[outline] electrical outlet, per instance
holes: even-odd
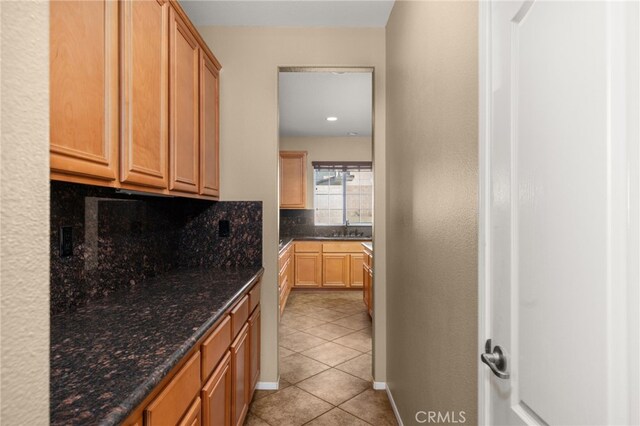
[[[73,256],[73,247],[72,230],[72,226],[64,226],[60,228],[60,256],[64,257]]]
[[[220,220],[219,223],[219,236],[222,237],[229,237],[230,235],[230,221],[228,220]]]

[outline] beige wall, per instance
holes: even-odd
[[[48,90],[49,56],[49,7],[47,2],[3,2],[0,7],[0,268],[0,424],[46,425],[49,418],[49,177],[48,155],[49,141],[49,94]]]
[[[283,28],[199,27],[200,32],[223,66],[221,77],[221,195],[223,200],[260,200],[264,204],[263,263],[266,269],[262,291],[263,304],[261,382],[273,382],[277,380],[277,299],[278,193],[278,139],[277,86],[279,66],[375,66],[375,158],[380,160],[375,179],[376,219],[385,224],[384,202],[385,176],[384,156],[385,38],[384,29],[341,29],[321,28],[315,29]],[[386,310],[381,303],[379,315],[374,326],[377,330],[374,344],[378,350],[374,368],[377,380],[384,380],[386,366],[383,350],[385,343],[384,327]],[[375,255],[384,258],[385,234],[383,225],[376,232],[375,244],[381,248]],[[381,302],[384,298],[384,261],[378,261],[376,286],[380,286]]]
[[[466,411],[467,424],[477,424],[477,186],[478,71],[477,4],[470,2],[428,2],[396,1],[387,28],[387,166],[389,194],[387,222],[388,241],[388,325],[387,379],[388,384],[405,424],[416,424],[415,411]]]
[[[289,151],[307,151],[307,196],[306,209],[313,209],[314,186],[312,161],[371,161],[372,157],[372,141],[370,137],[282,137],[280,140],[280,150]]]

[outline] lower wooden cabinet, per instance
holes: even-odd
[[[294,257],[295,261],[294,271],[295,277],[295,287],[320,287],[322,284],[322,253],[295,253]]]
[[[363,300],[367,308],[369,315],[372,316],[373,312],[373,253],[369,249],[365,247],[363,253],[362,273],[363,285]]]
[[[364,259],[364,254],[350,254],[350,274],[350,288],[359,288],[363,287],[363,276],[362,272]]]
[[[322,266],[323,270],[322,285],[324,287],[348,287],[350,280],[350,254],[340,254],[332,253],[330,254],[323,254],[322,259]]]
[[[248,334],[249,325],[245,324],[236,339],[231,346],[231,366],[232,388],[231,409],[232,425],[237,426],[241,426],[244,422],[248,410],[249,402],[249,397],[250,375],[249,370],[250,354]]]
[[[279,290],[280,314],[282,314],[285,308],[288,297],[294,282],[294,265],[295,261],[293,251],[294,253],[294,244],[289,244],[288,248],[284,249],[279,255],[279,265],[280,269],[279,274]]]
[[[295,243],[294,287],[303,288],[363,288],[362,266],[364,259],[361,241],[334,241],[328,242],[303,241]]]
[[[180,363],[146,399],[129,416],[122,424],[128,426],[223,426],[239,426],[244,423],[252,397],[260,376],[260,338],[261,314],[259,301],[260,289],[259,279],[248,292],[232,307],[223,316]],[[239,327],[238,333],[234,333],[234,325]],[[248,307],[252,311],[245,315]]]
[[[251,401],[257,384],[259,379],[260,371],[260,345],[261,333],[260,329],[261,325],[261,316],[260,307],[258,306],[248,320],[249,328],[250,362],[249,360],[250,384],[249,388],[250,394],[247,400]]]
[[[201,393],[202,405],[202,425],[230,426],[231,422],[231,399],[232,385],[231,362],[231,354],[228,350],[219,365],[203,388]]]

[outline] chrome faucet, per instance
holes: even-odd
[[[349,228],[349,220],[347,219],[345,224],[343,232],[343,236],[348,236]]]

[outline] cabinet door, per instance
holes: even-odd
[[[245,325],[231,346],[232,393],[231,408],[232,425],[239,426],[243,424],[248,409],[249,401],[249,382],[250,378],[249,371],[249,351],[248,324]]]
[[[260,373],[260,343],[261,333],[260,329],[261,325],[260,307],[258,305],[249,319],[250,347],[250,394],[248,400],[251,401],[256,385],[257,385]]]
[[[369,304],[368,306],[369,301],[370,281],[370,277],[368,268],[364,264],[362,269],[363,283],[363,301],[366,307],[367,307],[367,312],[369,309]]]
[[[201,394],[202,404],[202,424],[205,426],[231,426],[231,406],[232,384],[231,361],[231,355],[228,351],[212,375],[203,388]]]
[[[117,179],[118,161],[117,154],[118,142],[118,1],[53,1],[50,5],[50,164],[53,179],[65,179],[56,173],[70,174],[112,182]]]
[[[170,73],[169,77],[170,91],[169,102],[170,136],[169,140],[170,154],[169,190],[198,193],[199,177],[199,93],[200,51],[198,44],[183,19],[171,7],[170,12],[170,52],[169,59]]]
[[[206,54],[201,51],[200,78],[200,188],[200,194],[219,197],[220,193],[219,164],[219,70]]]
[[[306,206],[306,189],[307,185],[306,164],[307,152],[280,151],[280,208],[285,209],[304,209]]]
[[[121,25],[122,47],[122,97],[121,177],[121,181],[126,184],[147,186],[158,188],[167,188],[168,174],[167,160],[168,152],[168,20],[169,4],[163,0],[149,0],[145,1],[125,0],[121,3],[122,13]]]
[[[200,426],[202,417],[201,416],[201,399],[198,397],[192,404],[188,411],[178,425],[181,426]]]
[[[373,270],[368,270],[368,285],[369,289],[368,294],[368,301],[367,303],[369,315],[372,316],[373,312],[373,293],[374,289],[373,284],[374,284],[373,279]]]
[[[323,276],[322,287],[347,287],[349,282],[349,277],[350,273],[349,268],[350,265],[349,254],[342,254],[335,253],[331,254],[323,254],[322,267],[323,265]]]
[[[359,288],[363,287],[363,272],[364,258],[364,254],[350,254],[350,287],[355,288]]]
[[[322,267],[322,258],[320,253],[297,253],[294,255],[295,263],[295,280],[294,285],[297,287],[321,287]]]

